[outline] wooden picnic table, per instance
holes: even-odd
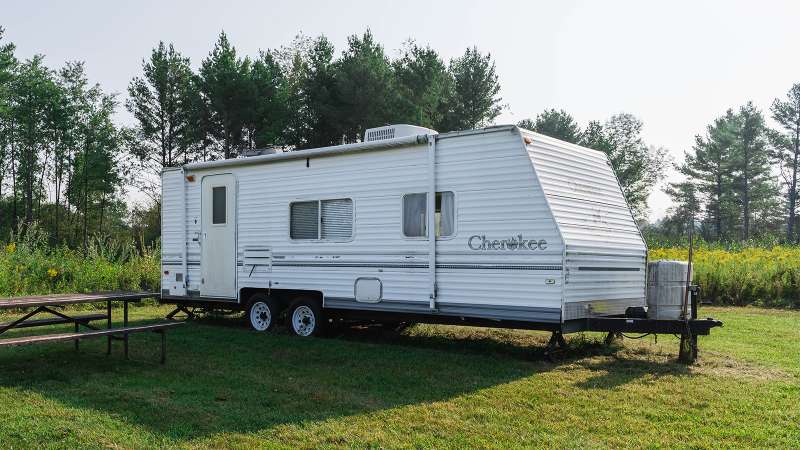
[[[107,336],[107,354],[111,353],[112,340],[118,339],[124,341],[124,352],[127,360],[129,347],[128,336],[129,332],[137,332],[146,330],[161,331],[162,337],[162,362],[164,357],[163,330],[172,324],[155,325],[147,327],[128,327],[128,307],[130,302],[137,302],[145,298],[159,296],[157,292],[110,292],[106,293],[45,295],[20,297],[0,298],[0,310],[34,309],[27,312],[21,317],[6,323],[0,323],[0,335],[15,328],[27,328],[67,323],[74,323],[75,333],[69,334],[75,342],[75,348],[78,348],[80,338]],[[79,315],[71,315],[55,309],[61,309],[65,306],[86,303],[106,303],[106,309],[105,314]],[[48,341],[45,335],[20,338],[0,340],[0,345],[20,345]],[[123,327],[116,329],[112,327],[112,302],[123,302]],[[107,326],[106,330],[100,330],[89,322],[105,319]],[[53,314],[56,318],[32,319],[36,315],[44,313]],[[85,333],[78,333],[81,325],[93,330]],[[123,336],[117,336],[116,330]]]

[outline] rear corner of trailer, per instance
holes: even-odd
[[[647,248],[609,160],[605,153],[527,131],[521,130],[540,185],[564,242],[564,280],[562,318],[563,322],[593,317],[625,314],[627,307],[645,307]]]
[[[185,246],[186,248],[184,173],[181,168],[167,168],[162,173],[161,238],[161,297],[180,297],[186,295],[186,275]]]

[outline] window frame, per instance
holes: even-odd
[[[428,240],[427,229],[427,192],[411,192],[402,194],[400,198],[400,222],[399,224],[401,237],[406,240]],[[415,195],[424,194],[426,197],[426,234],[423,236],[409,236],[405,234],[405,229],[404,225],[405,217],[405,199],[407,195]],[[458,194],[453,190],[444,190],[440,191],[436,191],[436,194],[440,194],[448,192],[453,194],[453,227],[452,234],[445,236],[436,236],[436,241],[444,241],[454,239],[458,233]],[[434,207],[434,214],[435,212],[435,205]]]
[[[289,202],[288,207],[288,219],[287,236],[291,244],[316,243],[343,243],[352,242],[356,236],[356,203],[353,197],[347,196],[308,199],[295,199]],[[349,200],[352,206],[351,211],[351,234],[349,238],[345,239],[338,239],[322,238],[322,202],[327,201],[333,201],[335,200]],[[292,225],[292,205],[299,203],[307,203],[310,202],[317,202],[317,238],[303,239],[293,238],[291,233]]]

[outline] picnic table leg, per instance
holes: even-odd
[[[79,349],[79,339],[75,339],[74,343],[75,351],[78,351]],[[79,331],[79,322],[77,321],[76,320],[74,325],[75,333],[78,333]]]
[[[107,328],[110,329],[112,328],[111,309],[111,300],[107,300]],[[111,354],[112,339],[112,335],[109,335],[107,339],[107,356]]]
[[[123,305],[124,310],[123,325],[126,329],[128,326],[128,302],[127,300],[123,302],[124,306]],[[124,334],[124,351],[125,359],[128,359],[129,341],[129,336],[126,331]]]

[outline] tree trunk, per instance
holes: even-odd
[[[83,183],[84,187],[83,192],[83,234],[83,248],[84,256],[88,256],[88,237],[87,233],[88,221],[88,174],[87,170],[88,164],[88,142],[84,150],[83,173]]]
[[[44,192],[44,178],[46,174],[47,165],[49,160],[49,152],[45,152],[45,159],[42,168],[42,170],[39,182],[39,186],[40,192]],[[36,206],[37,214],[36,212],[37,220],[42,220],[41,212],[41,208],[42,200],[40,196],[37,200],[37,208]]]
[[[721,240],[722,236],[722,230],[721,207],[722,185],[722,179],[721,175],[717,175],[716,182],[716,193],[715,216],[715,222],[716,236],[717,240]],[[718,168],[718,174],[720,170],[721,172],[721,168]]]
[[[749,239],[750,235],[750,211],[749,170],[750,164],[749,155],[750,157],[748,144],[746,141],[744,148],[743,181],[743,213],[744,217],[743,230],[743,238],[745,241]]]
[[[100,214],[99,223],[99,229],[98,233],[99,233],[101,237],[103,234],[103,223],[105,204],[106,199],[106,195],[104,192],[101,198]]]
[[[60,193],[62,178],[63,160],[59,160],[61,161],[56,161],[56,165],[55,196],[55,209],[54,238],[54,242],[57,246],[59,244],[60,232]]]
[[[794,225],[796,213],[797,181],[798,157],[798,152],[800,149],[795,148],[793,157],[792,176],[789,193],[789,202],[787,228],[787,243],[791,243],[794,242]]]
[[[11,146],[12,180],[12,229],[16,232],[17,226],[18,211],[17,208],[17,183],[16,170],[17,172],[15,146],[12,142]]]
[[[26,159],[26,170],[24,186],[25,191],[24,194],[25,219],[25,223],[29,225],[33,219],[33,198],[32,194],[33,190],[33,181],[34,177],[33,170],[33,154],[34,150],[30,144],[27,148],[25,157]]]

